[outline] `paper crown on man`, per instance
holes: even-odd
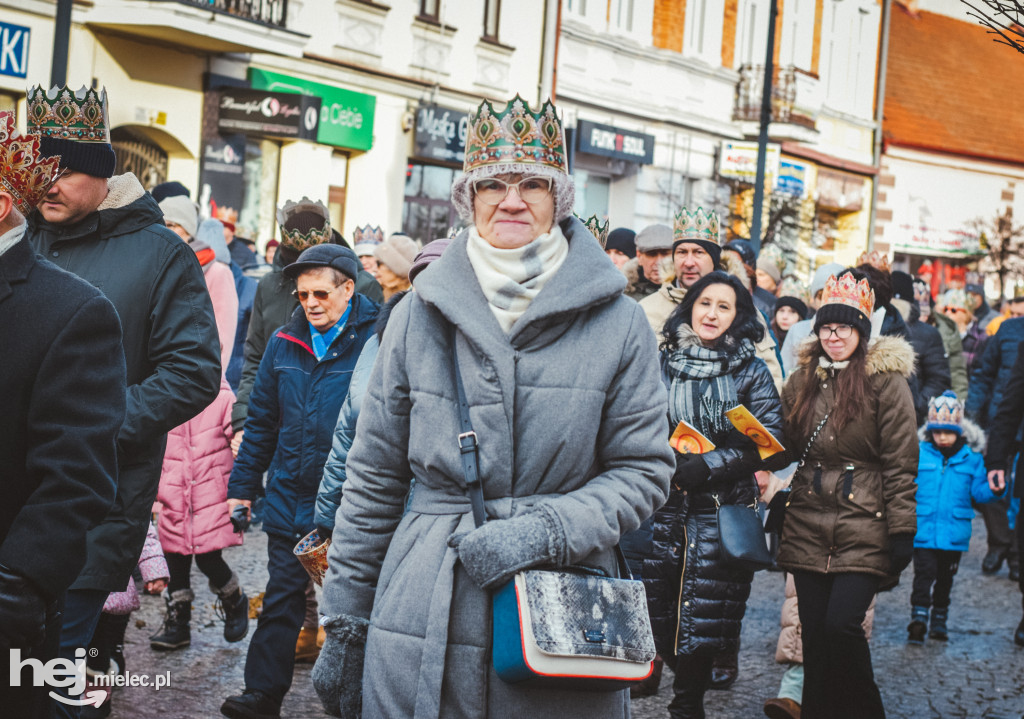
[[[40,138],[33,135],[19,135],[16,129],[14,113],[0,112],[0,188],[11,196],[15,207],[21,214],[27,216],[43,198],[54,182],[58,179],[60,171],[60,158],[55,156],[47,158],[42,156],[40,149]]]
[[[115,173],[116,159],[110,140],[106,91],[83,87],[73,92],[68,86],[54,87],[47,91],[37,84],[29,89],[27,94],[28,116],[28,133],[40,137],[40,151],[43,157],[60,156],[60,168],[108,179]]]

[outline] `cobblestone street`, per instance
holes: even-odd
[[[980,566],[985,547],[982,521],[975,520],[973,550],[962,560],[954,588],[949,643],[932,642],[922,647],[911,647],[904,642],[909,614],[910,568],[897,589],[879,597],[871,647],[876,675],[890,719],[966,718],[1019,719],[1024,711],[1024,650],[1014,645],[1011,636],[1021,616],[1021,597],[1015,585],[1008,580],[1005,566],[996,576],[982,576]],[[196,596],[191,648],[162,654],[149,650],[148,637],[160,624],[163,600],[146,595],[128,630],[126,652],[129,671],[142,674],[171,673],[171,686],[158,692],[147,688],[124,688],[115,692],[112,717],[158,717],[162,719],[195,719],[218,716],[223,697],[242,690],[246,643],[226,644],[221,635],[222,627],[213,613],[214,596],[207,590],[205,578],[193,570],[193,584]],[[784,582],[780,573],[758,573],[744,624],[739,679],[730,691],[708,693],[708,718],[761,717],[763,700],[774,695],[785,667],[773,661]],[[250,595],[262,591],[266,576],[265,535],[256,530],[247,534],[245,546],[225,552],[225,557],[241,577]],[[310,665],[299,665],[281,715],[293,719],[308,719],[325,717],[310,683]],[[633,702],[633,715],[639,719],[665,717],[672,675],[666,671],[660,695]]]

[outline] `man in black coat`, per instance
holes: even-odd
[[[60,599],[86,562],[86,533],[101,521],[114,501],[117,482],[116,437],[125,417],[125,369],[118,318],[112,305],[95,287],[36,256],[25,236],[25,220],[17,206],[28,211],[46,187],[27,188],[26,173],[15,172],[4,158],[0,187],[0,337],[4,347],[0,387],[4,410],[0,415],[0,487],[4,496],[0,508],[0,652],[7,658],[11,649],[20,651],[17,662],[32,658],[45,663],[57,655]],[[33,670],[22,670],[19,682],[0,682],[0,711],[4,716],[33,717],[49,715],[51,700],[46,696],[51,687],[32,687]],[[13,136],[13,116],[0,112],[0,155],[6,159]],[[28,169],[53,167],[53,163],[39,163],[34,150],[28,149]]]
[[[905,321],[908,333],[908,339],[914,350],[916,357],[916,374],[919,385],[919,395],[915,396],[917,416],[919,424],[923,422],[927,415],[928,403],[933,398],[952,388],[952,381],[948,355],[939,330],[920,320],[920,310],[916,302],[912,278],[908,273],[894,270],[891,275],[893,297],[891,303],[898,310]]]
[[[73,660],[75,648],[87,647],[109,591],[123,591],[142,550],[160,477],[167,431],[194,417],[217,396],[221,375],[219,339],[211,302],[200,266],[191,248],[165,226],[160,208],[131,173],[114,177],[115,158],[105,128],[100,141],[64,139],[46,122],[53,112],[40,106],[54,100],[35,87],[28,95],[30,132],[41,135],[43,155],[60,155],[63,174],[28,219],[28,237],[32,247],[46,259],[80,277],[101,290],[116,308],[121,324],[127,376],[127,412],[117,440],[119,476],[116,502],[101,524],[89,533],[86,544],[87,564],[67,594],[61,638],[61,656]],[[75,716],[70,707],[60,705],[65,716]],[[105,104],[105,95],[94,99]]]
[[[1017,498],[1024,498],[1024,478],[1021,474],[1024,469],[1024,455],[1020,454],[1021,446],[1019,438],[1024,417],[1024,351],[1024,343],[1022,343],[1011,371],[1009,380],[1005,386],[990,430],[985,460],[990,486],[994,492],[1002,492],[1006,483],[1005,471],[1015,454],[1017,458],[1013,496]],[[1024,546],[1024,517],[1017,515],[1016,530],[1018,546]],[[1013,634],[1015,643],[1024,647],[1024,617]],[[1018,581],[1022,596],[1022,606],[1024,606],[1024,580],[1018,572]]]

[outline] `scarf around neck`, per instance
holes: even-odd
[[[568,254],[568,242],[556,223],[549,233],[542,235],[523,247],[511,249],[495,248],[480,236],[476,228],[471,226],[468,231],[467,254],[481,288],[491,310],[504,332],[508,334],[516,320],[524,313],[534,299],[562,265]]]
[[[343,314],[335,324],[330,328],[322,333],[318,330],[310,323],[309,326],[311,337],[311,343],[313,352],[318,362],[323,359],[331,345],[340,334],[344,330],[352,308],[351,300]]]
[[[27,224],[23,222],[17,226],[0,235],[0,256],[8,250],[20,241],[26,232]]]
[[[738,342],[727,337],[715,348],[704,347],[690,325],[682,325],[678,332],[679,346],[669,352],[665,360],[665,367],[670,380],[669,391],[669,412],[673,429],[682,419],[713,441],[732,428],[731,422],[725,417],[725,412],[739,405],[733,375],[756,354],[754,346],[747,338]]]

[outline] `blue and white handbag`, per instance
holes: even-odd
[[[499,678],[508,683],[528,682],[547,686],[596,691],[621,690],[650,676],[656,653],[643,583],[632,579],[620,548],[615,548],[623,579],[606,576],[602,570],[585,567],[524,570],[493,594],[492,661]],[[478,472],[477,437],[470,424],[469,407],[459,369],[452,335],[451,348],[460,414],[459,447],[476,527],[486,522],[483,494]]]

